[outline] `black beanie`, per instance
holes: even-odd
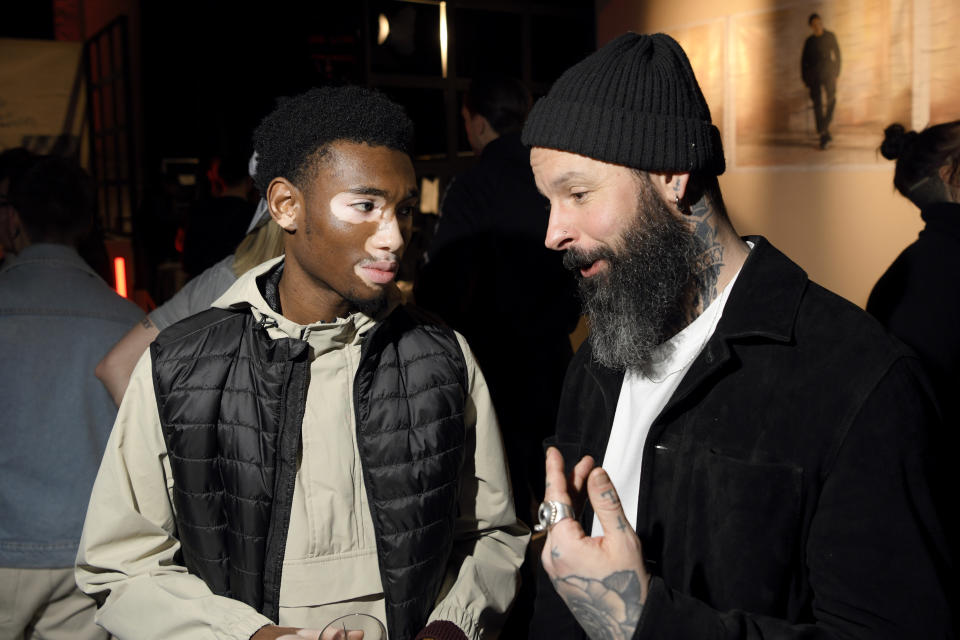
[[[717,175],[724,173],[725,164],[719,131],[711,122],[710,112],[685,53],[676,41],[666,34],[642,35],[626,33],[564,72],[546,95],[535,104],[524,126],[522,140],[525,145],[568,151],[602,161],[650,171],[702,172]]]

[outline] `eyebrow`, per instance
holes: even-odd
[[[590,179],[587,175],[578,171],[568,171],[558,177],[550,183],[550,187],[557,188],[563,186],[563,185],[576,179]]]
[[[386,198],[390,195],[388,191],[378,188],[370,186],[362,186],[351,187],[347,191],[350,193],[360,195],[365,195]],[[410,199],[418,196],[419,192],[416,188],[412,188],[402,200]]]

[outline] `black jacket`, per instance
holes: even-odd
[[[841,55],[836,36],[833,32],[825,30],[821,36],[811,35],[805,41],[801,59],[801,73],[804,84],[809,87],[838,77],[841,69]]]
[[[957,398],[957,391],[960,387],[960,263],[956,260],[960,252],[960,203],[937,203],[923,208],[921,215],[926,224],[916,241],[904,250],[878,281],[868,299],[867,310],[899,338],[916,351],[927,370],[938,392],[938,396],[952,430],[960,430],[960,402]]]
[[[562,253],[544,247],[548,218],[547,201],[537,190],[529,160],[530,150],[521,143],[519,133],[505,134],[487,144],[475,166],[455,179],[443,198],[441,219],[429,250],[430,260],[418,278],[415,291],[417,304],[434,312],[467,338],[487,381],[502,430],[514,488],[517,515],[530,523],[530,485],[537,496],[543,493],[541,442],[553,431],[564,373],[573,355],[569,337],[581,316],[572,273],[562,266]]]
[[[942,638],[948,635],[949,615],[943,591],[946,566],[943,538],[928,484],[931,431],[938,423],[934,405],[916,360],[860,309],[809,281],[803,271],[762,238],[751,238],[756,244],[742,269],[715,332],[652,427],[645,443],[637,522],[647,568],[654,577],[635,639]],[[554,439],[571,466],[587,453],[602,463],[624,374],[594,364],[587,344],[578,353],[568,373]],[[542,572],[531,637],[556,640],[584,636]],[[594,514],[588,507],[580,519],[588,530]]]
[[[158,409],[171,460],[178,533],[185,567],[203,579],[214,593],[243,601],[277,622],[282,567],[300,447],[301,427],[309,382],[308,343],[290,338],[272,340],[249,312],[211,309],[165,329],[151,347]],[[448,329],[421,322],[401,306],[365,335],[355,385],[357,441],[375,533],[390,637],[411,638],[423,627],[439,593],[452,549],[465,438],[463,415],[467,391],[466,366],[456,336]]]

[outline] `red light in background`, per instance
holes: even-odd
[[[116,289],[116,291],[121,297],[128,298],[126,278],[125,259],[122,257],[116,257],[114,260],[114,266]]]

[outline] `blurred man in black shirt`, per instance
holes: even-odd
[[[469,340],[487,380],[503,433],[512,478],[517,517],[532,523],[531,495],[543,494],[542,440],[553,431],[563,377],[572,354],[569,336],[580,316],[572,275],[562,265],[562,256],[543,246],[548,220],[547,202],[537,191],[529,161],[529,150],[520,143],[520,131],[533,100],[519,80],[490,75],[475,77],[465,97],[462,112],[468,139],[480,161],[450,184],[441,203],[441,219],[428,251],[428,262],[417,279],[415,295],[418,304],[435,312]]]
[[[805,41],[801,63],[803,83],[808,87],[813,102],[817,131],[820,136],[820,148],[825,150],[832,139],[829,129],[836,102],[836,83],[841,69],[841,54],[835,34],[825,29],[821,17],[814,12],[808,19],[808,23],[813,32]],[[822,100],[826,93],[826,103]]]

